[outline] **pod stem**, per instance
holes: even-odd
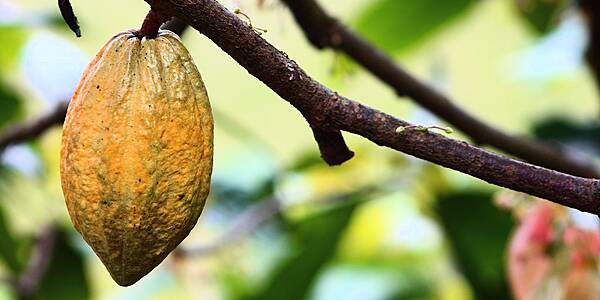
[[[161,14],[151,9],[146,16],[140,29],[135,32],[136,36],[140,38],[146,37],[149,38],[156,38],[161,25],[172,18]]]

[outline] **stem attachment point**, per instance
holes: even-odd
[[[133,33],[140,38],[146,37],[147,38],[156,38],[161,25],[167,21],[171,19],[171,17],[161,14],[151,9],[146,16],[140,29]]]

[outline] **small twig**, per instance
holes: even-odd
[[[233,12],[237,15],[242,15],[247,20],[249,27],[255,31],[258,35],[263,35],[261,34],[267,33],[267,29],[256,27],[252,24],[252,21],[250,17],[241,11],[241,9],[237,8]]]
[[[12,144],[16,144],[38,136],[54,125],[58,125],[63,123],[67,109],[67,102],[60,102],[52,111],[33,120],[20,124],[13,125],[7,128],[4,132],[0,133],[0,154],[8,146]]]
[[[241,216],[237,218],[234,224],[214,242],[210,244],[178,248],[176,255],[183,256],[199,256],[212,254],[247,237],[260,227],[276,217],[286,210],[307,205],[315,206],[319,205],[326,206],[332,206],[347,200],[353,196],[364,195],[368,195],[373,196],[373,192],[378,191],[384,184],[378,183],[359,188],[355,191],[326,196],[321,199],[312,201],[309,203],[299,203],[283,206],[283,200],[277,197],[273,197],[262,201],[244,212]],[[390,182],[395,181],[394,177]]]
[[[181,247],[177,249],[177,255],[185,256],[196,255],[205,255],[216,252],[227,246],[237,242],[253,232],[260,226],[280,213],[281,209],[281,202],[276,196],[262,201],[243,213],[229,229],[225,233],[221,235],[219,239],[211,244],[186,247]]]
[[[401,126],[397,128],[396,127],[396,132],[399,133],[403,133],[407,130],[413,130],[423,132],[427,132],[432,129],[436,129],[444,132],[447,134],[451,134],[454,132],[452,128],[448,127],[443,127],[435,125],[426,126],[420,125],[411,125],[409,126]]]
[[[35,295],[42,280],[52,260],[58,233],[57,228],[53,225],[48,225],[42,232],[35,246],[28,262],[27,268],[25,270],[13,283],[14,288],[19,299],[32,299]]]
[[[63,18],[70,29],[75,33],[77,37],[81,37],[81,33],[77,18],[74,13],[72,6],[69,0],[59,0],[58,3],[59,9]]]

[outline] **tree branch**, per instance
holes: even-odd
[[[51,112],[36,119],[20,124],[13,125],[0,134],[0,153],[9,145],[23,142],[38,136],[54,125],[62,124],[66,114],[67,106],[67,102],[60,102]]]
[[[172,19],[161,26],[161,29],[164,29],[169,30],[175,33],[181,37],[184,34],[188,27],[186,23],[181,20],[177,18],[172,18]]]
[[[214,0],[145,0],[155,9],[177,17],[207,36],[233,58],[251,74],[263,82],[284,99],[299,110],[311,125],[321,129],[347,131],[364,137],[379,145],[391,148],[473,176],[494,184],[533,195],[584,211],[600,214],[600,181],[573,176],[521,162],[491,153],[463,142],[447,138],[441,135],[425,131],[408,129],[399,133],[395,131],[400,127],[410,128],[411,124],[339,95],[308,76],[297,64],[258,35],[245,23]]]
[[[475,144],[492,146],[508,154],[541,166],[578,176],[593,178],[600,178],[600,171],[597,166],[571,157],[565,152],[540,142],[506,134],[480,120],[453,104],[451,100],[426,84],[412,76],[396,64],[394,60],[326,13],[315,0],[281,0],[288,6],[310,42],[319,49],[330,48],[340,50],[347,54],[376,77],[394,89],[397,94],[409,97],[418,104],[424,107],[470,137]]]

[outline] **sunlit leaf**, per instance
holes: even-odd
[[[504,259],[509,236],[514,224],[511,215],[496,208],[492,202],[492,193],[485,191],[462,191],[439,194],[436,210],[459,268],[471,285],[477,299],[510,299],[508,286],[506,280]]]
[[[363,10],[362,14],[357,18],[356,29],[372,42],[390,52],[398,52],[404,50],[429,37],[447,23],[464,13],[473,4],[477,2],[473,0],[450,0],[446,1],[432,0],[377,0]]]
[[[59,233],[50,266],[41,283],[37,299],[46,299],[77,300],[90,298],[90,291],[85,270],[84,259],[81,252],[73,246],[66,231],[62,229]]]
[[[0,25],[0,71],[7,66],[12,66],[15,62],[18,57],[19,52],[23,44],[26,40],[27,36],[26,30],[19,26],[4,26]]]
[[[296,224],[291,224],[292,233],[297,236],[300,249],[289,257],[275,272],[264,290],[251,299],[267,300],[271,299],[275,300],[284,299],[288,300],[303,299],[307,296],[320,270],[334,255],[341,236],[349,222],[353,212],[360,202],[353,200],[345,204],[308,218]]]

